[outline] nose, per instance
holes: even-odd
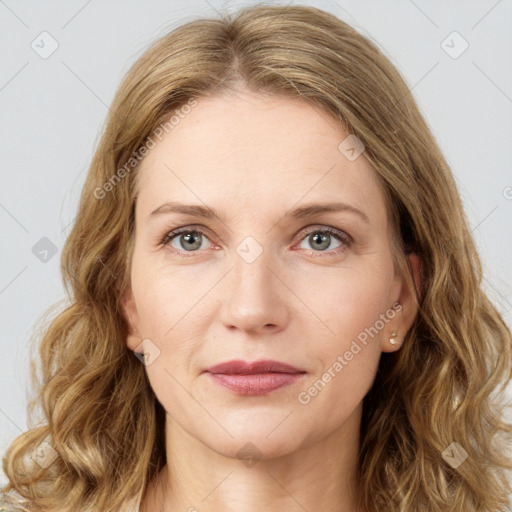
[[[249,263],[237,254],[234,258],[234,265],[223,285],[222,293],[223,303],[221,316],[222,322],[228,329],[233,330],[237,329],[252,334],[263,334],[279,332],[286,327],[289,316],[288,306],[286,302],[286,295],[290,293],[277,272],[273,269],[277,267],[271,260],[270,256],[264,251],[256,260]]]

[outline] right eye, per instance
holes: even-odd
[[[203,230],[196,228],[192,229],[188,228],[180,228],[167,233],[161,241],[161,245],[170,247],[179,252],[197,252],[203,245],[204,239],[209,240],[206,234]]]

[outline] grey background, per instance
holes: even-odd
[[[219,0],[167,1],[28,1],[0,0],[0,105],[1,169],[0,206],[1,245],[0,298],[2,335],[0,339],[0,454],[15,436],[27,429],[26,409],[29,386],[28,341],[37,321],[50,305],[64,297],[59,270],[60,251],[74,218],[79,193],[110,103],[124,73],[150,42],[174,27],[197,16],[208,16],[254,2],[223,2]],[[484,265],[484,286],[510,326],[512,322],[511,216],[512,212],[512,0],[445,1],[409,0],[386,1],[352,0],[296,2],[292,3],[313,5],[332,12],[375,41],[402,73],[433,131],[455,175]],[[50,49],[49,36],[39,36],[45,30],[58,42],[58,49],[44,60],[32,47],[46,37],[44,49]],[[453,53],[463,48],[455,35],[442,42],[455,30],[470,44],[465,52],[453,59]],[[56,254],[39,252],[47,247],[49,238]],[[452,57],[445,51],[446,45],[451,46]],[[6,481],[0,470],[0,485]]]

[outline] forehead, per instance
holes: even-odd
[[[373,220],[383,226],[386,220],[385,200],[374,169],[363,153],[351,162],[338,147],[347,135],[335,118],[323,110],[299,99],[262,95],[250,92],[200,98],[195,107],[179,118],[179,122],[152,148],[141,164],[138,177],[139,187],[137,206],[140,215],[145,215],[166,201],[179,201],[207,205],[220,209],[236,208],[256,212],[268,211],[278,213],[300,202],[328,201],[344,201],[364,209]]]

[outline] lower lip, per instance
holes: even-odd
[[[290,385],[294,383],[302,377],[305,373],[288,374],[290,373],[267,373],[246,375],[238,374],[231,375],[223,374],[215,374],[209,373],[215,382],[241,395],[254,396],[266,394],[276,390],[282,387]]]

